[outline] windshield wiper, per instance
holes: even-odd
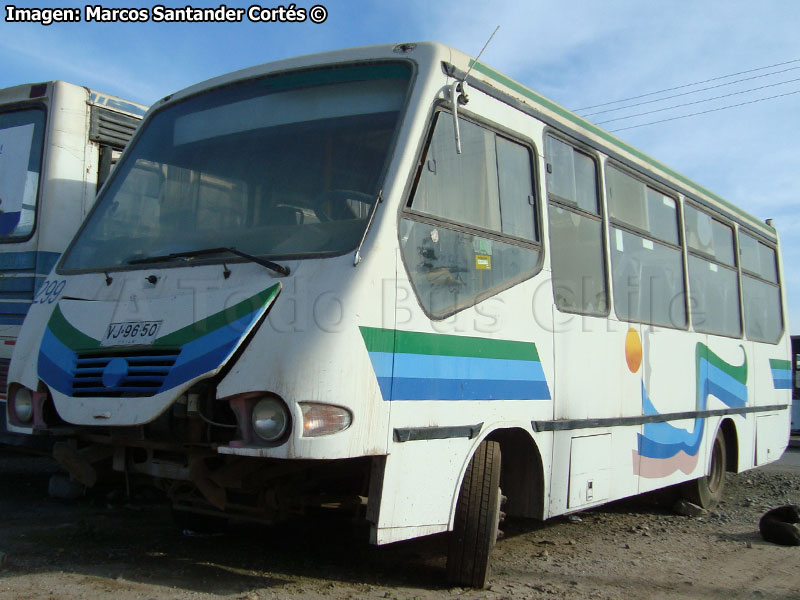
[[[213,248],[173,253],[163,255],[130,260],[126,264],[146,264],[162,262],[166,262],[176,259],[183,259],[188,260],[206,255],[225,253],[229,253],[249,260],[285,276],[290,274],[289,267],[240,251],[233,247],[220,247]]]

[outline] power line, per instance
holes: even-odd
[[[629,101],[689,87],[740,75],[794,63],[800,62],[800,59],[796,59],[767,66],[766,66],[734,73],[700,81],[660,90],[639,95],[618,100],[598,104],[575,109],[572,111],[576,112]]]
[[[616,132],[666,122],[677,120],[694,116],[706,114],[723,110],[742,106],[787,96],[800,93],[800,90],[795,91],[759,99],[741,103],[689,114],[636,125],[621,128],[610,131],[612,132]]]
[[[794,70],[800,69],[800,67],[792,67],[783,70],[741,79],[682,93],[642,102],[595,112],[582,115],[584,118],[597,115],[626,109],[635,107],[664,101],[688,95],[732,85],[743,82],[761,78],[768,77]],[[757,90],[762,88],[753,88]]]
[[[713,97],[686,103],[678,104],[667,107],[652,110],[625,116],[623,116],[596,122],[599,125],[616,121],[629,119],[637,117],[675,109],[678,108],[703,103],[743,94],[800,81],[800,78],[794,79],[767,85]]]

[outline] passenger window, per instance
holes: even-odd
[[[546,137],[547,187],[549,202],[550,249],[554,297],[557,307],[563,311],[599,315],[607,314],[607,297],[602,222],[599,212],[599,200],[597,186],[596,164],[592,158],[569,145],[553,137]]]
[[[693,327],[700,332],[738,337],[742,333],[739,294],[739,279],[734,258],[733,229],[687,203],[684,210],[684,217],[687,243],[689,251],[688,265],[690,294],[690,304]]]
[[[685,327],[687,321],[683,263],[678,226],[676,200],[664,194],[616,168],[609,166],[606,171],[608,202],[612,222],[611,257],[615,309],[620,319],[673,327]]]
[[[675,245],[679,245],[678,225],[675,199],[669,197],[640,181],[610,165],[607,170],[607,188],[610,217],[637,229],[656,239]]]
[[[456,153],[452,116],[446,113],[438,113],[431,139],[420,164],[416,187],[400,226],[400,242],[403,258],[415,291],[426,312],[434,318],[441,318],[472,305],[533,274],[539,263],[531,154],[528,147],[469,121],[459,119],[462,154]]]
[[[780,339],[783,328],[780,297],[780,289],[778,284],[776,256],[775,250],[740,230],[739,235],[740,256],[742,271],[742,288],[745,322],[745,333],[750,340],[774,343]]]

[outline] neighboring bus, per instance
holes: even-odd
[[[375,545],[449,531],[448,580],[460,585],[483,586],[502,514],[545,519],[677,483],[692,502],[712,507],[722,494],[725,471],[741,471],[778,459],[788,442],[791,394],[789,349],[777,231],[600,129],[454,49],[423,43],[344,50],[245,69],[181,91],[155,104],[75,238],[31,307],[10,369],[8,413],[15,432],[72,431],[74,438],[53,451],[75,479],[88,485],[105,476],[101,465],[153,482],[167,493],[182,520],[209,514],[271,523],[310,509],[348,510],[367,518]]]
[[[6,377],[10,360],[20,327],[38,290],[93,204],[96,193],[145,112],[144,106],[61,81],[20,85],[0,90],[0,391],[0,400],[5,408]],[[4,434],[5,418],[0,427],[0,443],[13,439]]]
[[[791,430],[794,432],[800,432],[800,336],[791,336],[792,354],[792,411]]]

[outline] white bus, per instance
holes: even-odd
[[[144,106],[61,81],[11,86],[0,91],[0,401],[5,409],[6,378],[13,349],[22,323],[34,299],[34,295],[47,276],[93,204],[96,193],[145,112]],[[0,441],[4,440],[5,418],[0,427]]]
[[[101,477],[104,461],[130,478],[145,477],[166,491],[178,515],[215,515],[271,522],[315,508],[362,510],[375,545],[451,531],[446,574],[454,584],[482,587],[502,513],[544,519],[678,483],[695,503],[711,507],[721,495],[725,471],[740,472],[779,458],[788,442],[790,405],[789,347],[776,231],[590,123],[458,51],[432,42],[351,49],[281,61],[212,79],[163,99],[151,109],[92,210],[30,309],[10,370],[8,415],[14,432],[72,434],[53,451],[75,479],[89,485]]]

